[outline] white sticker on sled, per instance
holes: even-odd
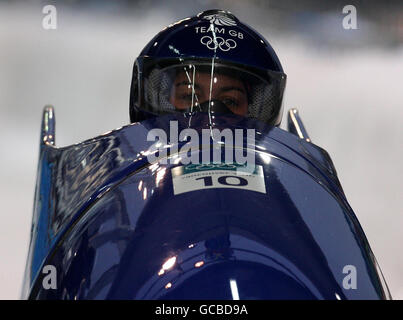
[[[171,170],[173,182],[174,195],[176,195],[192,191],[216,188],[231,188],[247,190],[263,193],[266,193],[262,166],[256,166],[253,173],[243,173],[235,168],[221,169],[218,166],[209,171],[207,167],[201,168],[194,167],[190,170],[185,166],[179,166],[181,167],[176,167]]]

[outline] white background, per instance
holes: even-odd
[[[57,30],[43,30],[42,25],[42,5],[7,5],[3,3],[0,8],[0,172],[1,221],[0,228],[0,299],[18,299],[27,255],[38,153],[40,124],[42,109],[45,104],[54,104],[56,112],[56,145],[61,146],[77,143],[128,123],[128,101],[133,61],[147,42],[167,24],[199,11],[166,10],[168,5],[135,15],[123,14],[110,14],[96,10],[82,11],[58,6]],[[313,142],[326,149],[331,155],[348,199],[364,230],[395,299],[403,299],[403,215],[401,202],[403,185],[402,163],[403,149],[403,92],[402,88],[403,50],[402,46],[391,49],[380,46],[340,49],[319,45],[327,37],[319,32],[315,44],[301,34],[281,33],[272,30],[270,22],[252,17],[260,8],[248,11],[239,5],[229,9],[240,18],[261,32],[272,44],[279,56],[288,77],[284,108],[297,107]],[[329,28],[339,28],[337,41],[360,42],[358,30],[342,30],[341,9],[334,14]]]

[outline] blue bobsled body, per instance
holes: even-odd
[[[290,132],[274,127],[264,126],[252,120],[235,121],[225,118],[220,121],[227,128],[256,128],[256,148],[245,147],[245,152],[253,152],[256,164],[253,186],[248,189],[249,178],[240,176],[231,164],[182,164],[166,158],[150,163],[146,155],[155,141],[146,141],[150,128],[167,126],[174,116],[164,116],[129,125],[88,141],[64,148],[54,148],[54,122],[51,109],[46,109],[42,137],[30,248],[25,278],[23,298],[37,299],[389,299],[389,293],[362,229],[344,195],[331,160],[324,150]],[[57,278],[57,288],[44,287],[46,274],[44,266],[55,266]]]

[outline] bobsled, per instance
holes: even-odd
[[[182,162],[184,141],[168,141],[156,152],[156,140],[150,141],[149,132],[153,129],[167,130],[175,120],[179,130],[186,129],[189,121],[172,114],[133,123],[81,143],[59,148],[55,144],[55,118],[53,106],[44,108],[30,243],[22,293],[23,299],[56,299],[87,300],[91,299],[178,300],[308,300],[391,299],[388,288],[362,228],[347,200],[330,157],[326,151],[311,141],[296,109],[289,110],[286,130],[234,115],[219,117],[213,121],[216,128],[255,130],[255,138],[252,144],[243,135],[241,146],[221,148],[220,153],[234,149],[253,157],[254,162],[252,168],[229,161]],[[184,152],[200,158],[213,142],[199,141],[195,147]],[[197,133],[206,128],[198,124],[196,114],[192,126]],[[164,152],[168,147],[179,152]]]

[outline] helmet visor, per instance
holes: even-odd
[[[248,69],[232,64],[211,61],[207,62],[190,60],[173,63],[163,63],[153,64],[148,68],[144,68],[142,94],[143,100],[141,104],[142,108],[154,114],[162,114],[174,112],[190,113],[199,112],[210,112],[215,109],[215,113],[231,113],[250,118],[255,118],[270,124],[277,124],[279,114],[281,110],[281,103],[285,82],[285,74],[279,73]]]

